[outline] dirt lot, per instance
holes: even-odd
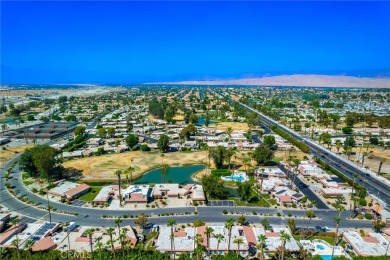
[[[160,166],[162,159],[159,152],[146,152],[137,151],[118,154],[111,154],[99,156],[87,157],[85,158],[67,161],[63,164],[65,168],[73,168],[81,170],[84,177],[88,179],[115,179],[114,171],[119,170],[123,170],[130,166],[135,167],[135,172],[133,173],[133,177],[139,176],[149,170]],[[206,151],[201,151],[199,152],[184,153],[182,152],[168,153],[164,154],[163,162],[169,165],[178,165],[202,163],[206,163]]]
[[[248,123],[234,122],[216,122],[216,124],[209,125],[209,127],[218,127],[216,128],[222,130],[226,130],[230,127],[234,130],[248,130],[249,128],[247,124]]]
[[[7,148],[7,150],[2,150],[0,147],[0,166],[1,166],[6,162],[16,155],[16,152],[23,152],[24,150],[33,146],[33,144],[28,144],[26,145],[22,145],[18,147],[12,148]]]

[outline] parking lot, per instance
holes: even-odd
[[[72,201],[71,205],[75,206],[79,206],[80,207],[84,205],[86,203],[83,201],[79,200],[76,200]]]
[[[213,201],[208,201],[207,206],[222,206],[227,207],[225,206],[232,207],[234,206],[234,201],[227,200],[223,200],[215,201],[211,200]]]

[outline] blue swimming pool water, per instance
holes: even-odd
[[[332,260],[332,256],[330,255],[321,255],[321,258],[324,260]],[[337,257],[338,256],[334,255],[333,258]]]
[[[244,178],[241,176],[228,176],[224,178],[227,180],[240,181],[240,182],[244,181]]]
[[[320,250],[324,250],[326,248],[322,245],[316,245],[316,248]]]

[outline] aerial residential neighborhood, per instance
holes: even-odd
[[[356,256],[381,256],[387,253],[390,235],[388,197],[386,193],[389,171],[386,161],[386,143],[362,142],[359,149],[358,140],[365,140],[376,131],[357,132],[359,128],[351,127],[356,134],[342,134],[339,130],[348,119],[340,117],[337,128],[327,132],[314,113],[310,130],[288,130],[289,124],[276,114],[257,111],[258,107],[238,98],[234,88],[224,88],[199,86],[185,87],[143,87],[129,88],[119,87],[87,98],[74,96],[60,96],[51,103],[60,110],[50,110],[40,101],[34,101],[39,109],[45,109],[47,118],[35,118],[26,125],[3,123],[3,151],[10,152],[3,155],[3,184],[6,188],[2,193],[0,247],[22,249],[26,248],[33,252],[44,252],[52,249],[66,252],[72,250],[90,255],[103,250],[118,255],[143,248],[165,255],[169,258],[193,257],[202,258],[227,254],[240,258],[321,257],[341,257],[352,259]],[[364,167],[336,148],[339,143],[345,151],[352,149],[357,152],[368,150],[361,163],[371,165],[382,162],[381,167]],[[78,106],[81,114],[91,115],[91,121],[82,120],[73,109]],[[376,130],[381,133],[379,140],[387,140],[387,127]],[[307,90],[314,95],[332,90]],[[19,209],[23,205],[29,205],[29,214]],[[299,89],[285,90],[303,94],[308,93]],[[68,115],[76,115],[72,119],[64,120]],[[308,139],[315,148],[308,147]],[[336,136],[332,146],[332,134]]]
[[[0,65],[0,260],[82,259],[183,260],[389,260],[390,253],[390,1],[38,1],[0,1],[1,58]]]

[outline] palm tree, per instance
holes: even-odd
[[[286,248],[286,243],[291,241],[291,236],[283,230],[280,233],[280,239],[282,242],[282,243],[281,260],[284,260],[284,256]]]
[[[101,236],[100,236],[96,238],[95,239],[96,246],[99,252],[99,258],[102,259],[102,253],[103,243],[101,241],[103,237]]]
[[[93,258],[93,243],[92,236],[94,232],[94,230],[92,229],[88,229],[85,231],[85,235],[87,235],[89,239],[90,249],[91,255],[92,260]]]
[[[35,241],[31,240],[27,240],[24,244],[24,248],[29,252],[29,256],[31,256],[31,251],[33,244],[34,246]]]
[[[334,243],[332,250],[332,258],[330,259],[333,259],[334,251],[335,246],[338,244],[338,234],[339,224],[341,220],[341,215],[343,211],[344,213],[345,209],[343,206],[340,205],[336,207],[336,209],[339,213],[338,217],[334,218],[334,222],[336,223],[336,229]]]
[[[128,186],[129,185],[131,185],[132,181],[132,175],[135,170],[135,168],[134,168],[130,166],[131,167],[129,167],[125,170],[125,174]],[[130,183],[129,180],[129,174],[130,176]]]
[[[385,158],[381,158],[379,159],[380,161],[378,169],[378,175],[382,174],[381,173],[381,170],[382,166],[385,161]]]
[[[123,244],[124,245],[122,245],[126,251],[126,252],[128,255],[129,251],[131,240],[129,240],[125,241],[126,237],[127,237],[127,233],[129,230],[129,229],[125,227],[123,228],[122,229],[122,234],[121,232],[122,238],[121,237]]]
[[[111,238],[107,241],[111,243],[108,243],[111,247],[113,253],[114,259],[116,259],[116,255],[115,251],[114,246],[113,234],[115,234],[114,228],[111,227],[107,229],[106,232],[109,236]]]
[[[267,247],[266,243],[267,237],[263,234],[262,234],[257,237],[257,239],[258,243],[256,247],[256,248],[260,250],[260,260],[263,260],[264,258],[264,249]]]
[[[306,212],[306,215],[309,219],[307,226],[306,230],[307,229],[308,230],[311,220],[315,215],[315,212],[311,210],[310,210]]]
[[[207,147],[208,155],[208,168],[210,171],[210,166],[211,154],[212,148],[211,147]]]
[[[303,260],[308,260],[312,259],[312,255],[310,251],[308,250],[306,250],[302,248],[299,251],[299,255],[298,259]]]
[[[247,167],[250,159],[246,157],[245,156],[242,160],[245,167],[246,174],[248,175],[248,172]]]
[[[230,248],[231,236],[232,228],[234,225],[234,219],[230,217],[225,221],[225,227],[228,231],[228,241],[227,250],[229,254]]]
[[[219,246],[221,242],[225,239],[224,235],[220,233],[216,234],[215,233],[214,238],[218,239],[217,240],[217,254],[219,254]]]
[[[241,238],[237,238],[235,239],[234,239],[233,243],[237,244],[238,248],[237,253],[238,258],[240,254],[240,245],[244,243],[243,239]]]
[[[339,153],[339,151],[342,147],[342,144],[339,142],[337,142],[336,145],[337,152]]]
[[[368,156],[368,152],[363,152],[362,157],[362,167],[364,167],[364,165],[365,157]]]
[[[125,246],[125,240],[126,236],[125,233],[120,233],[119,235],[119,239],[121,248],[122,256],[126,255],[124,254]]]
[[[162,153],[160,154],[161,160],[161,165],[165,164],[164,163],[163,158],[166,156]]]
[[[212,236],[214,231],[214,229],[210,227],[206,227],[205,232],[207,239],[207,249],[209,258],[210,260],[210,236]]]
[[[194,254],[195,252],[197,256],[197,260],[200,260],[203,253],[204,252],[206,251],[205,247],[202,245],[197,246],[194,250]]]
[[[229,147],[226,151],[226,155],[229,167],[230,170],[231,168],[231,159],[234,155],[236,153],[234,149],[231,147]]]
[[[12,241],[11,243],[14,247],[15,246],[17,253],[17,258],[20,259],[20,251],[19,253],[21,239],[17,237],[17,238]]]
[[[122,202],[121,187],[121,178],[122,172],[121,170],[117,170],[115,173],[115,175],[116,175],[118,179],[119,193],[119,198],[120,204],[118,205],[122,206]]]
[[[261,181],[260,185],[260,189],[262,189],[262,187],[264,176],[265,168],[261,168],[261,178],[260,176]]]
[[[171,234],[170,238],[171,242],[171,251],[170,253],[172,257],[172,251],[173,253],[173,258],[175,258],[175,252],[173,251],[174,241],[174,236],[173,229],[176,224],[176,220],[172,219],[170,220],[168,220],[167,225],[169,227],[171,227]]]
[[[20,221],[20,219],[16,218],[13,218],[13,219],[9,221],[12,227],[13,226],[15,230],[17,225]]]
[[[115,227],[117,227],[118,232],[118,236],[121,246],[122,257],[124,255],[124,251],[122,245],[123,243],[121,235],[120,237],[121,231],[120,224],[122,223],[122,219],[120,217],[116,219],[115,220]]]
[[[204,251],[205,248],[204,247],[202,244],[203,242],[203,238],[201,234],[195,234],[194,239],[193,237],[194,241],[194,253],[195,251],[197,255],[197,259],[200,259],[200,257]]]

